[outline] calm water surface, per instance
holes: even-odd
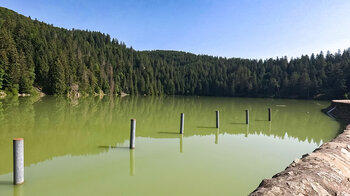
[[[71,100],[49,97],[40,99],[30,98],[8,99],[0,100],[0,195],[38,196],[43,195],[178,195],[246,195],[256,188],[263,178],[268,178],[282,170],[295,159],[306,153],[310,152],[321,144],[334,138],[343,126],[319,111],[328,106],[330,102],[274,99],[196,97],[161,97],[87,98],[76,100]],[[16,137],[25,137],[25,184],[17,186],[12,186],[12,140]],[[131,118],[137,118],[136,141],[136,149],[128,150]],[[179,134],[181,112],[185,112],[185,130],[183,136]],[[220,110],[220,129],[215,129],[215,110]],[[250,110],[250,126],[245,125],[245,108]],[[267,121],[267,107],[272,108],[272,122]]]

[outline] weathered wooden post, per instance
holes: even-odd
[[[184,113],[181,113],[180,127],[180,134],[183,134],[184,130]]]
[[[216,128],[219,128],[219,111],[216,111]]]
[[[136,119],[131,119],[131,123],[130,136],[130,149],[136,148],[135,147],[135,137],[136,123]]]
[[[249,110],[245,110],[246,112],[246,124],[249,124]]]
[[[24,142],[23,138],[14,138],[13,141],[13,173],[14,183],[15,185],[22,184],[24,181]]]
[[[268,108],[268,121],[271,121],[271,110],[272,109]]]

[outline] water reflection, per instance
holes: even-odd
[[[0,104],[0,120],[1,122],[4,118],[3,109],[3,105],[1,101]]]
[[[15,185],[17,186],[13,186],[13,196],[24,196],[24,192],[23,194],[24,190],[23,192],[24,187],[23,186],[25,185]]]
[[[179,141],[180,145],[180,151],[182,154],[183,150],[183,137],[184,137],[182,133],[180,136],[180,143]]]
[[[330,123],[334,128],[334,123],[328,117],[321,113],[320,109],[327,107],[329,103],[313,101],[234,98],[192,97],[105,97],[101,99],[97,97],[89,97],[77,100],[72,100],[56,97],[44,97],[43,99],[31,98],[14,98],[0,100],[0,151],[2,155],[0,159],[0,174],[12,171],[12,166],[10,162],[12,155],[11,142],[13,137],[24,137],[26,141],[26,165],[43,161],[56,156],[97,154],[109,150],[98,146],[106,146],[122,144],[129,140],[130,128],[130,119],[135,117],[138,121],[137,136],[149,138],[178,138],[179,113],[184,112],[186,116],[185,133],[180,138],[180,152],[183,152],[183,137],[215,135],[215,144],[219,143],[219,134],[238,135],[261,134],[279,138],[283,138],[287,135],[300,141],[314,142],[318,144],[322,141],[327,141],[333,138],[338,132],[330,131]],[[220,110],[220,124],[221,132],[215,129],[215,110]],[[272,108],[273,127],[266,119],[268,107]],[[244,109],[249,109],[250,117],[250,126],[244,124],[245,118]],[[286,107],[279,107],[275,105],[286,105]]]
[[[135,156],[134,158],[135,149],[130,149],[130,176],[134,176],[135,174]]]
[[[245,137],[248,137],[249,133],[249,125],[246,125],[246,128]]]
[[[215,144],[218,144],[219,130],[218,128],[215,135]]]

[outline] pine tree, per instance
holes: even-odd
[[[0,62],[0,89],[2,89],[2,85],[4,73],[4,70]]]
[[[51,93],[61,95],[65,93],[66,89],[65,79],[64,66],[63,66],[59,57],[56,57],[56,59],[54,65],[51,66],[49,72],[50,72],[51,84]]]
[[[8,60],[5,50],[0,50],[0,89],[2,89],[3,85],[4,73],[5,75],[4,67],[7,66],[8,62]]]

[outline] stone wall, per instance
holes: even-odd
[[[258,188],[250,194],[251,196],[266,195],[333,195],[350,196],[350,126],[347,126],[346,130],[330,142],[325,143],[311,153],[305,155],[300,159],[295,160],[283,171],[275,175],[270,179],[264,179],[260,184]],[[344,100],[333,100],[331,106],[324,110],[329,115],[348,123],[350,122],[350,101]]]
[[[346,123],[346,124],[350,124],[350,100],[333,100],[330,106],[322,111],[336,119]]]

